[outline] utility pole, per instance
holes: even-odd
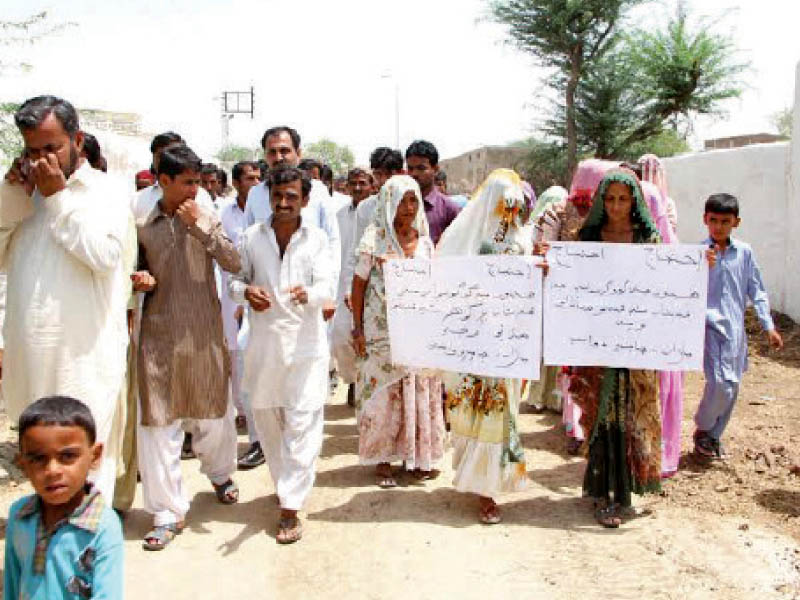
[[[223,148],[228,145],[230,125],[230,121],[236,114],[249,114],[252,120],[254,117],[254,89],[252,85],[248,91],[223,91],[221,97],[222,104],[221,117],[221,140]]]

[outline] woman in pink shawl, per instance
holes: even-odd
[[[683,372],[661,371],[659,377],[662,432],[661,440],[662,446],[662,477],[670,477],[677,473],[681,451],[681,433],[683,398]],[[660,160],[654,155],[645,155],[637,161],[642,170],[641,181],[643,190],[654,221],[658,229],[663,243],[673,244],[678,242],[673,221],[677,216],[674,206],[670,212],[666,183],[666,174]]]

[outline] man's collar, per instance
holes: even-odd
[[[304,221],[302,214],[299,216],[300,222],[297,229],[295,233],[305,230],[309,229],[309,224]],[[262,223],[265,228],[274,231],[274,229],[272,226],[272,221],[274,217],[274,213],[269,217],[269,221],[263,221]]]
[[[78,166],[67,181],[68,186],[76,184],[76,183],[87,187],[89,180],[95,175],[94,170],[86,159],[83,159],[82,163]]]
[[[105,507],[105,501],[98,489],[88,482],[84,489],[85,495],[81,503],[65,521],[81,529],[94,533],[98,530],[102,513]],[[25,519],[41,512],[42,503],[39,495],[34,493],[17,512],[17,519]]]

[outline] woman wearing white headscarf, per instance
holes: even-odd
[[[418,184],[409,176],[395,175],[382,186],[378,197],[374,221],[366,230],[360,241],[351,297],[354,327],[353,340],[356,353],[361,357],[356,384],[356,405],[359,417],[359,456],[361,464],[376,465],[377,485],[387,488],[397,486],[391,470],[391,462],[404,462],[406,470],[411,471],[420,479],[429,478],[444,449],[444,427],[441,380],[424,371],[393,365],[391,359],[384,286],[383,265],[387,258],[433,258],[433,249]]]
[[[477,494],[480,498],[480,520],[487,525],[501,521],[499,510],[494,498],[501,493],[523,489],[527,483],[524,454],[516,428],[516,422],[521,389],[521,380],[491,378],[462,373],[458,382],[447,390],[446,404],[453,446],[454,487],[459,491]],[[531,254],[533,243],[532,227],[529,223],[531,205],[524,196],[520,178],[513,170],[499,169],[492,172],[467,205],[444,233],[437,247],[437,257],[487,254]]]

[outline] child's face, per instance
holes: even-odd
[[[34,488],[46,505],[60,505],[68,503],[82,488],[85,483],[89,470],[99,466],[102,449],[102,444],[90,445],[86,432],[80,426],[36,425],[26,430],[21,440],[19,462]]]
[[[633,197],[630,189],[626,184],[619,182],[612,182],[608,187],[604,196],[604,204],[609,224],[618,225],[627,225],[631,223],[631,215],[633,203]]]
[[[740,218],[728,213],[720,213],[708,212],[704,214],[704,222],[708,228],[709,235],[714,242],[719,243],[726,243],[730,237],[732,230],[739,226]]]
[[[270,190],[270,202],[273,213],[273,222],[282,222],[296,220],[300,215],[302,208],[308,204],[308,197],[303,197],[302,188],[302,183],[299,179],[288,183],[273,185]]]

